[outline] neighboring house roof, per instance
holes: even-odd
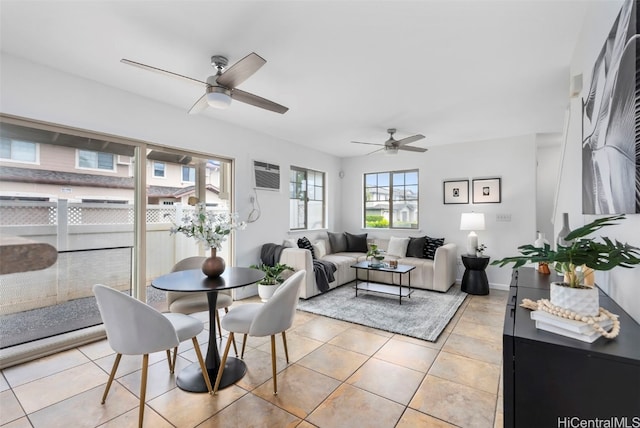
[[[64,172],[47,170],[2,166],[0,168],[0,181],[35,183],[61,185],[68,185],[101,187],[130,189],[134,189],[134,181],[133,177],[120,177],[92,174]]]
[[[98,187],[128,189],[134,189],[134,177],[117,177],[104,175],[77,173],[15,167],[0,166],[0,181],[48,184],[69,186],[73,185],[77,186]],[[192,194],[195,190],[195,186],[179,187],[161,186],[151,185],[147,187],[147,196],[162,197],[170,197],[179,198],[185,195]],[[208,183],[207,190],[216,194],[220,194],[220,189]]]
[[[170,197],[179,198],[186,195],[193,194],[195,191],[195,186],[179,187],[159,186],[151,185],[147,187],[147,196],[158,197]],[[219,195],[220,190],[216,187],[212,185],[207,184],[207,190]]]

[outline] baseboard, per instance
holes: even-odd
[[[0,350],[0,369],[2,369],[30,361],[93,342],[106,338],[106,333],[103,324],[100,325],[78,330],[71,332],[6,348]]]

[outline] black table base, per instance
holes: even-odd
[[[180,389],[190,392],[203,393],[209,392],[208,390],[198,363],[194,363],[180,371],[175,382]],[[219,389],[225,388],[234,384],[244,376],[247,370],[246,365],[242,360],[230,356],[227,359],[220,384]],[[208,369],[208,375],[213,388],[217,375],[217,369]]]

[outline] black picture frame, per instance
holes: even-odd
[[[474,204],[489,203],[501,203],[501,178],[489,178],[487,179],[472,179],[472,198]]]
[[[469,204],[469,180],[454,180],[450,181],[443,181],[443,204]]]

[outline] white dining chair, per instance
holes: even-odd
[[[179,343],[191,338],[209,393],[212,393],[212,388],[196,336],[204,329],[203,323],[198,319],[184,314],[162,313],[142,302],[124,293],[104,285],[96,284],[93,288],[97,303],[105,328],[109,345],[117,354],[103,395],[101,403],[104,404],[111,385],[115,377],[122,355],[143,355],[142,374],[140,390],[139,427],[142,427],[144,412],[148,366],[149,354],[155,352],[166,351],[169,362],[170,373],[174,372],[176,363],[175,357]],[[174,349],[174,357],[172,362],[170,356],[170,349]]]
[[[277,393],[275,334],[282,333],[286,362],[289,362],[285,331],[291,327],[295,314],[301,286],[305,276],[306,271],[302,270],[293,274],[277,289],[272,297],[265,303],[249,303],[231,309],[222,320],[222,326],[230,333],[221,362],[214,387],[214,394],[217,392],[226,362],[231,342],[233,342],[235,333],[240,333],[244,334],[241,358],[243,357],[247,336],[255,336],[259,337],[270,336],[271,340],[272,373],[273,377],[274,395]]]

